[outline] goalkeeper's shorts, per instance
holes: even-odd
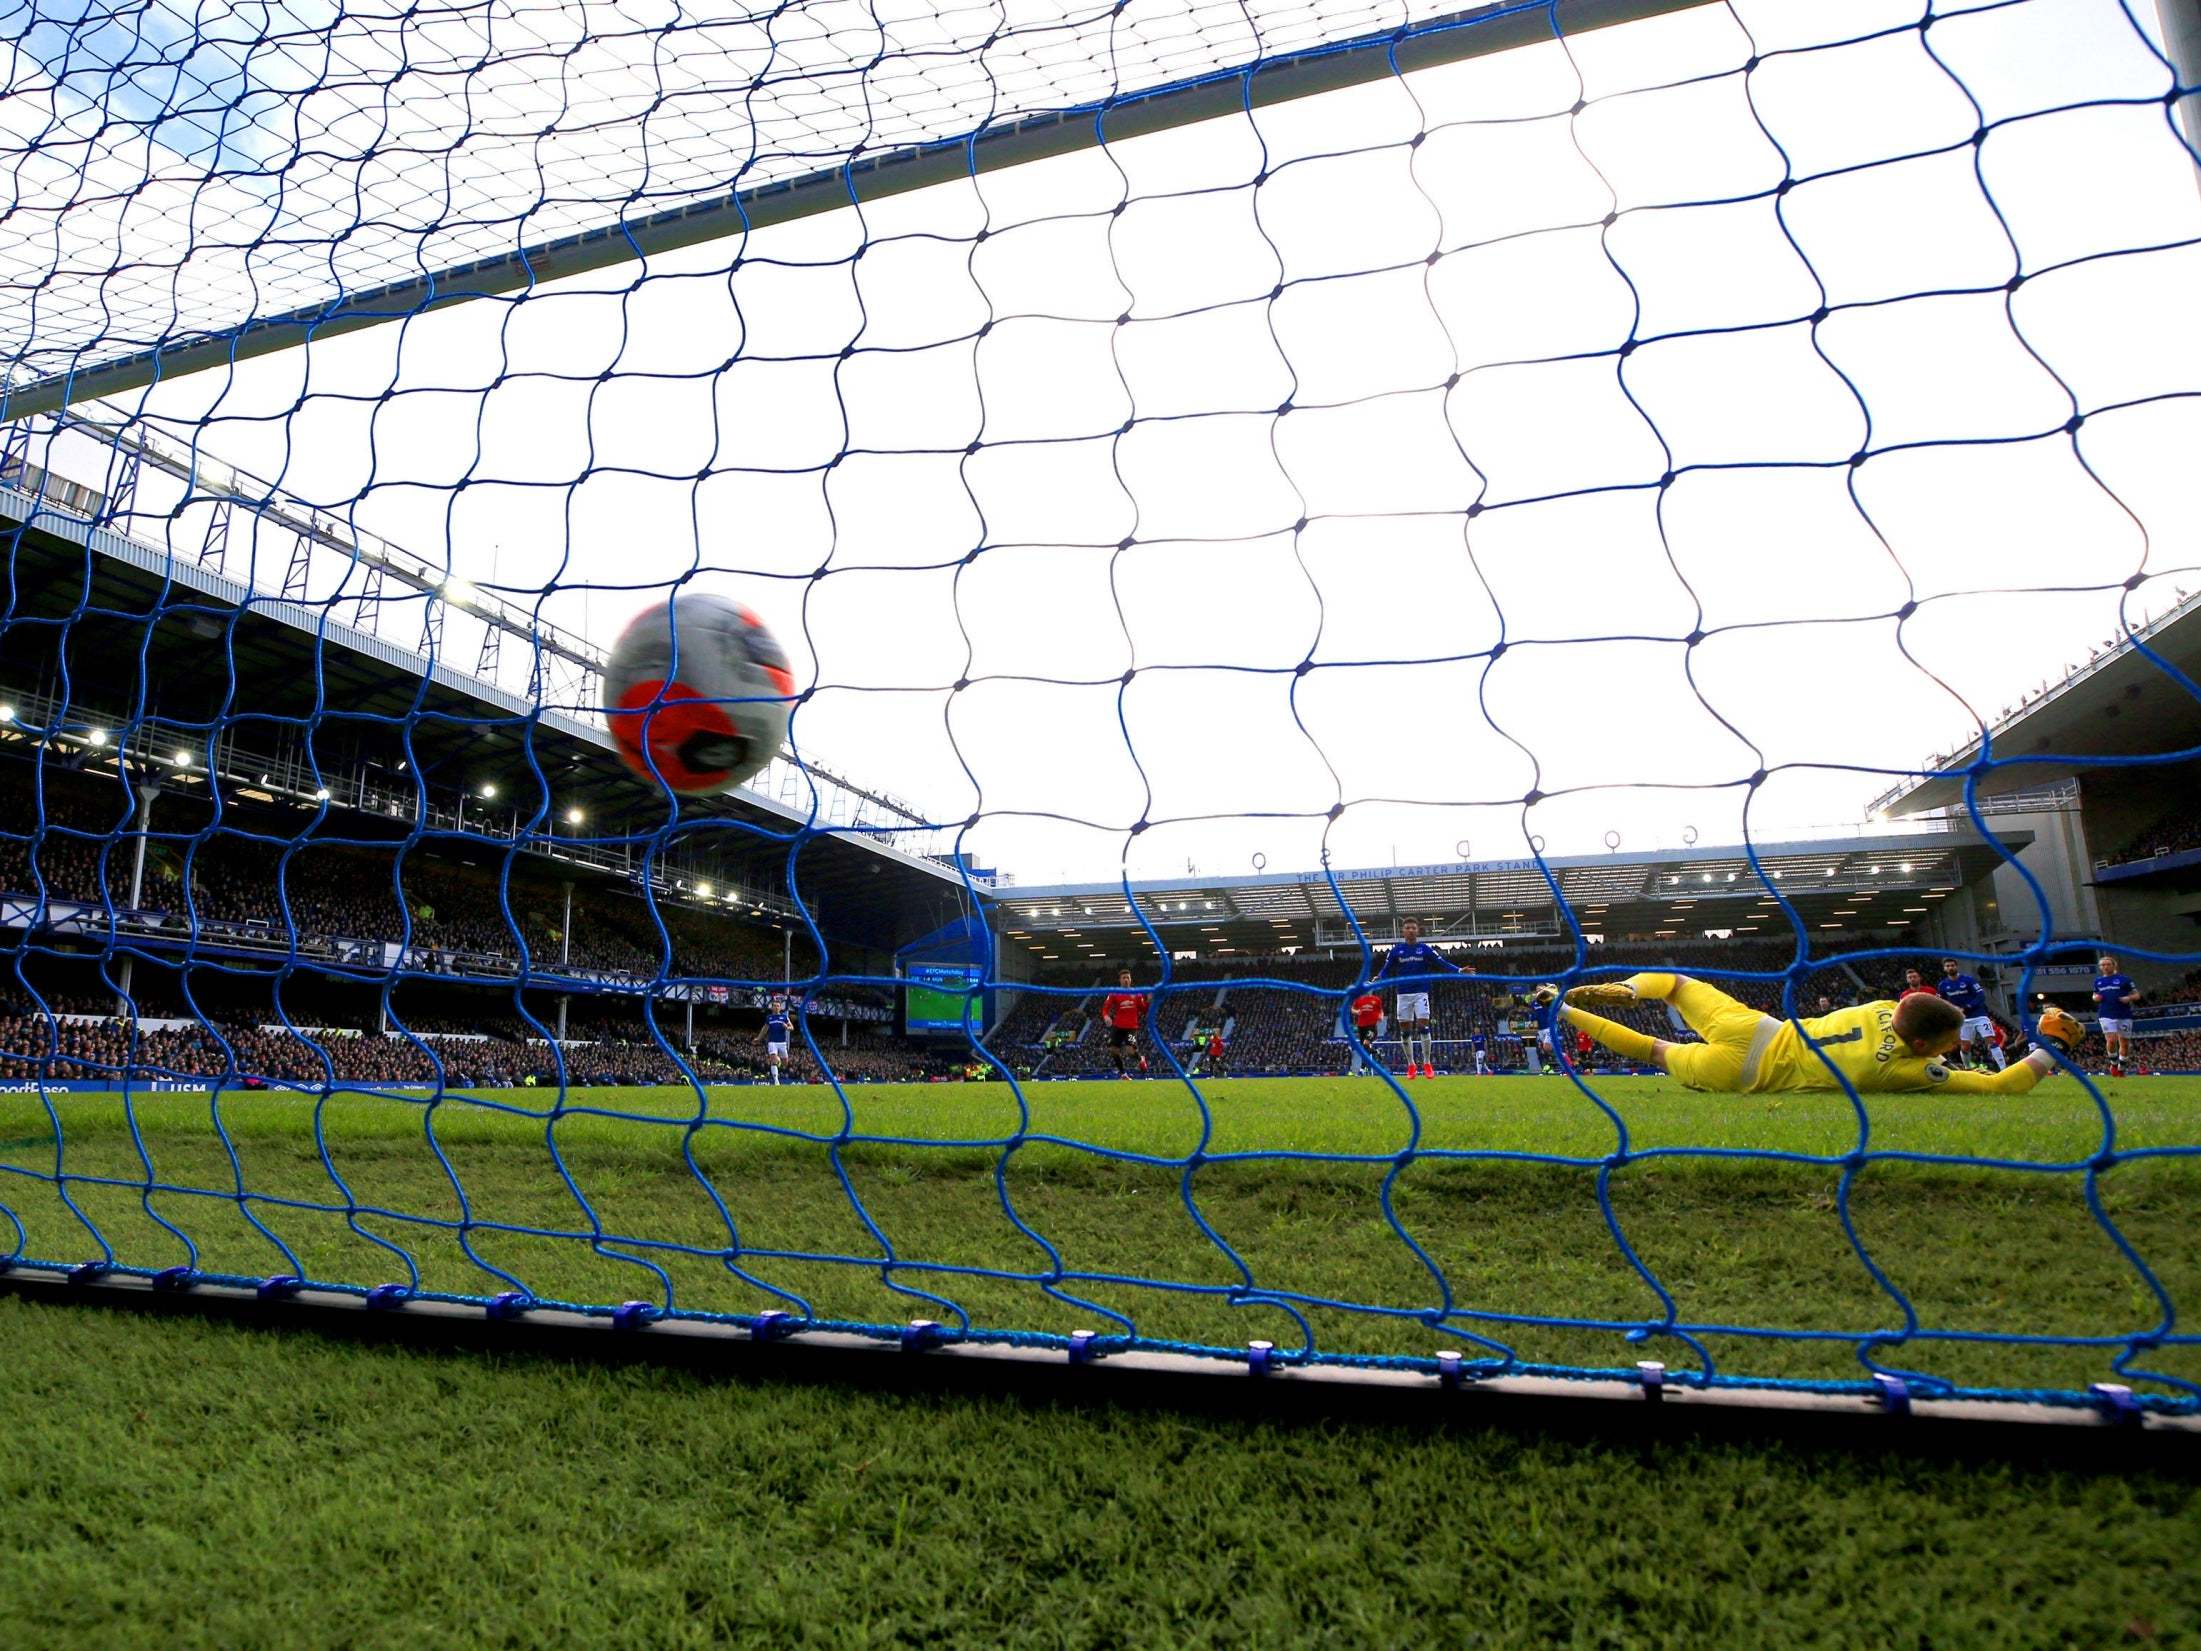
[[[1682,976],[1667,1001],[1704,1041],[1698,1044],[1669,1044],[1666,1062],[1669,1073],[1690,1087],[1717,1092],[1746,1091],[1757,1074],[1758,1063],[1784,1023],[1737,1001],[1710,984]]]

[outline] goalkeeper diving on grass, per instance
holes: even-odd
[[[2022,1095],[2055,1069],[2055,1057],[2043,1046],[1996,1073],[1952,1067],[1946,1059],[1958,1046],[1965,1015],[1957,1005],[1930,993],[1865,1004],[1804,1020],[1787,1020],[1750,1008],[1705,982],[1675,973],[1645,972],[1622,981],[1579,986],[1563,993],[1551,985],[1537,989],[1538,1003],[1557,1004],[1556,1017],[1629,1060],[1656,1066],[1695,1090],[1743,1094],[1840,1089],[1844,1078],[1861,1094],[1928,1091],[1974,1095]],[[1590,1006],[1642,1003],[1666,1004],[1704,1041],[1676,1043],[1594,1014]],[[2039,1017],[2038,1037],[2071,1052],[2083,1038],[2083,1026],[2053,1006]]]

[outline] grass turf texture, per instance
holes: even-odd
[[[820,1318],[881,1323],[951,1314],[886,1282],[951,1298],[977,1326],[1058,1331],[1113,1326],[1029,1282],[956,1269],[1046,1274],[1052,1261],[1004,1212],[994,1173],[1020,1117],[1007,1085],[885,1087],[850,1091],[854,1134],[895,1138],[827,1146],[848,1120],[826,1088],[713,1091],[704,1128],[689,1092],[578,1091],[554,1121],[544,1091],[498,1092],[506,1111],[466,1101],[225,1095],[216,1111],[203,1094],[55,1097],[71,1211],[53,1187],[52,1117],[38,1096],[0,1097],[0,1198],[23,1228],[22,1254],[69,1263],[99,1257],[96,1230],[123,1263],[162,1268],[189,1258],[167,1223],[192,1236],[202,1270],[251,1276],[293,1269],[244,1210],[288,1244],[309,1278],[362,1285],[411,1281],[427,1289],[483,1295],[511,1287],[499,1267],[544,1299],[602,1303],[663,1293],[641,1256],[665,1270],[680,1308],[746,1314],[801,1302]],[[1615,1217],[1683,1320],[1838,1333],[1807,1342],[1722,1335],[1709,1343],[1724,1373],[1856,1380],[1855,1336],[1902,1323],[1842,1232],[1835,1163],[1689,1156],[1669,1149],[1723,1146],[1837,1159],[1857,1145],[1856,1117],[1842,1096],[1704,1097],[1652,1080],[1599,1085],[1630,1128],[1632,1159],[1608,1179]],[[1437,1283],[1384,1219],[1379,1196],[1410,1122],[1390,1090],[1371,1082],[1300,1080],[1209,1085],[1210,1135],[1189,1092],[1170,1082],[1034,1086],[1027,1130],[1167,1160],[1208,1153],[1189,1182],[1200,1213],[1264,1289],[1395,1308],[1392,1316],[1303,1307],[1324,1350],[1427,1355],[1446,1340],[1412,1315],[1438,1305]],[[1415,1085],[1423,1150],[1544,1154],[1573,1162],[1418,1158],[1392,1186],[1398,1218],[1451,1284],[1457,1325],[1506,1344],[1524,1361],[1610,1368],[1650,1355],[1689,1365],[1683,1344],[1521,1320],[1660,1321],[1664,1307],[1615,1244],[1595,1201],[1600,1162],[1617,1144],[1612,1121],[1561,1080],[1458,1080]],[[1930,1328],[2091,1337],[2153,1328],[2161,1309],[2087,1208],[2080,1172],[1881,1160],[1857,1171],[1848,1204],[1861,1241]],[[1115,1160],[1039,1139],[1010,1154],[1001,1178],[1019,1218],[1088,1279],[1061,1288],[1129,1316],[1152,1338],[1239,1347],[1256,1336],[1295,1348],[1300,1327],[1277,1305],[1231,1297],[1244,1276],[1186,1211],[1182,1167]],[[2011,1166],[2083,1164],[2101,1149],[2102,1119],[2087,1092],[2065,1078],[2014,1102],[1897,1097],[1871,1103],[1871,1149],[1993,1158]],[[2201,1159],[2165,1155],[2124,1160],[2098,1177],[2102,1205],[2179,1303],[2201,1298]],[[1968,1386],[2079,1388],[2110,1375],[2111,1349],[1920,1342],[1882,1357]],[[2148,1080],[2113,1088],[2120,1152],[2201,1141],[2194,1080]],[[2187,1380],[2201,1378],[2196,1350],[2165,1347],[2144,1362]],[[592,1245],[589,1216],[552,1165],[550,1141],[605,1232],[631,1240]]]
[[[420,1350],[0,1298],[0,1431],[0,1646],[198,1648],[810,1645],[1627,1647],[2190,1647],[2201,1643],[2201,1487],[2173,1471],[2094,1474],[1772,1445],[1583,1443],[1497,1429],[1307,1426],[770,1383],[717,1383],[690,1372]]]

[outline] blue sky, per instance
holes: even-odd
[[[191,168],[212,172],[256,172],[280,161],[290,147],[284,125],[291,95],[307,84],[278,50],[285,37],[309,40],[328,23],[330,8],[267,3],[201,8],[195,16],[184,16],[157,0],[131,5],[114,0],[39,0],[0,11],[0,33],[14,40],[19,51],[43,66],[68,109],[140,126],[151,141]],[[22,93],[25,81],[20,66],[10,91]]]

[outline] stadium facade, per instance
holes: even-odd
[[[2130,635],[2102,639],[2086,659],[2004,708],[1981,739],[1922,761],[1920,773],[1889,789],[1874,805],[1888,818],[1930,824],[1963,822],[1974,804],[1997,826],[2031,835],[2015,859],[2040,884],[2058,937],[2109,947],[2158,1004],[2201,993],[2192,961],[2201,933],[2201,700],[2201,595],[2190,596]],[[1980,928],[1949,937],[1987,951],[2015,950],[2039,936],[2038,902],[2021,875],[2008,865],[1997,866],[1989,893],[1976,905]],[[2068,974],[2088,973],[2076,959]]]

